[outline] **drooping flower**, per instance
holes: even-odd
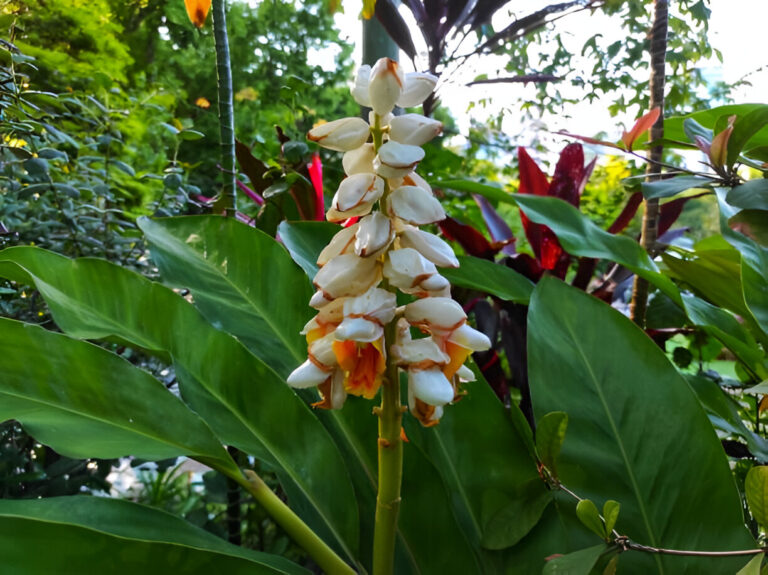
[[[205,22],[213,0],[185,0],[185,5],[188,16],[191,22],[198,28],[202,28]]]
[[[391,115],[395,106],[409,107],[421,104],[432,92],[438,79],[428,74],[405,74],[395,61],[383,58],[372,67],[361,67],[351,91],[357,103],[372,108],[370,123],[358,118],[346,118],[316,125],[307,137],[325,148],[344,152],[342,163],[346,177],[336,191],[325,218],[333,222],[347,222],[320,253],[317,262],[320,268],[313,281],[317,290],[309,304],[319,312],[305,327],[309,358],[287,378],[292,387],[317,387],[322,398],[314,407],[334,409],[342,406],[348,394],[373,399],[383,382],[389,362],[408,373],[408,401],[411,412],[425,426],[437,424],[445,406],[460,396],[459,382],[473,379],[472,372],[463,365],[470,353],[491,346],[487,338],[469,326],[463,308],[450,298],[450,285],[436,267],[458,267],[458,261],[449,245],[437,236],[418,229],[419,225],[434,223],[445,218],[445,212],[426,181],[414,171],[425,155],[421,146],[442,132],[441,122],[417,114]],[[396,289],[419,299],[397,309]],[[387,327],[397,321],[395,338],[389,342]],[[411,338],[411,329],[424,337]]]

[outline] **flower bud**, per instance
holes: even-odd
[[[367,143],[359,147],[345,153],[342,158],[342,165],[345,172],[348,176],[360,173],[374,173],[373,161],[376,155],[372,143]]]
[[[423,370],[409,370],[408,377],[409,385],[415,398],[433,406],[441,406],[449,403],[453,400],[455,395],[454,388],[439,368],[434,368]]]
[[[335,339],[340,341],[351,340],[358,342],[373,342],[378,340],[383,337],[384,333],[383,327],[377,323],[373,322],[361,317],[353,317],[351,318],[345,318],[334,333]]]
[[[357,255],[361,257],[367,257],[376,255],[388,246],[394,238],[391,220],[380,212],[376,212],[366,216],[359,222],[354,246],[354,250]]]
[[[335,234],[329,243],[320,253],[317,260],[317,265],[321,267],[333,258],[337,256],[351,251],[359,225],[355,224],[347,228],[344,228]]]
[[[388,251],[387,258],[384,264],[383,273],[392,285],[408,293],[420,290],[432,290],[422,286],[424,282],[437,275],[437,270],[433,263],[426,259],[418,252],[410,248]]]
[[[419,187],[425,190],[431,195],[433,194],[431,186],[419,175],[415,172],[410,172],[402,179],[401,185],[411,185]]]
[[[360,295],[379,282],[381,278],[381,266],[375,258],[361,258],[353,254],[343,254],[332,259],[318,271],[314,279],[314,284],[322,293],[325,300],[332,300],[340,297]]]
[[[331,369],[327,370],[323,370],[308,359],[292,372],[288,377],[286,381],[292,387],[302,389],[316,386],[322,383],[331,376]]]
[[[399,234],[400,246],[406,249],[406,247],[415,249],[425,257],[437,266],[444,267],[459,267],[459,263],[451,247],[444,241],[436,235],[421,230],[410,225],[406,225]]]
[[[325,148],[344,152],[358,148],[366,142],[370,134],[370,129],[368,124],[363,119],[350,117],[324,123],[316,126],[308,132],[307,138]]]
[[[361,106],[367,107],[371,107],[369,92],[369,83],[371,71],[371,67],[368,65],[363,65],[358,69],[354,84],[351,89],[351,93],[356,102]]]
[[[438,200],[423,189],[415,186],[402,186],[393,191],[389,198],[389,209],[392,214],[411,224],[420,225],[432,223],[443,220],[446,216],[444,210]]]
[[[473,351],[484,351],[490,349],[491,343],[488,337],[484,334],[465,323],[453,331],[448,338],[450,342]]]
[[[342,182],[332,201],[332,205],[326,216],[329,221],[341,221],[353,216],[365,215],[370,211],[371,207],[383,194],[385,185],[383,180],[374,174],[364,173],[350,176]]]
[[[461,306],[451,298],[439,297],[431,297],[417,300],[405,306],[405,318],[412,325],[421,326],[442,331],[452,331],[466,322],[466,315]]]
[[[402,144],[421,146],[427,143],[442,132],[443,126],[441,122],[418,114],[407,114],[395,117],[389,122],[390,128],[390,139],[398,142]]]
[[[374,112],[382,117],[392,111],[396,103],[401,96],[405,79],[403,72],[397,62],[386,57],[378,60],[371,71],[369,83],[369,94],[370,104]]]
[[[373,163],[376,173],[385,178],[396,178],[403,177],[410,173],[424,157],[425,153],[420,147],[401,144],[393,141],[389,141],[380,147]]]
[[[405,86],[397,102],[398,106],[405,108],[413,107],[422,104],[433,91],[437,82],[437,77],[431,74],[414,72],[405,75]]]

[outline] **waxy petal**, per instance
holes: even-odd
[[[348,117],[318,125],[308,132],[307,139],[317,143],[321,146],[332,150],[344,152],[358,148],[366,142],[370,134],[370,129],[367,123],[363,119],[355,117]]]
[[[410,173],[424,157],[425,153],[419,146],[411,146],[392,141],[388,141],[379,148],[378,153],[373,162],[374,168],[379,175],[386,178],[396,178],[403,177]]]
[[[335,331],[334,336],[337,341],[353,340],[357,342],[374,342],[384,336],[384,329],[380,324],[361,317],[345,318]]]
[[[418,228],[408,225],[401,230],[398,235],[401,248],[414,248],[425,257],[439,267],[459,267],[459,263],[450,245],[436,235],[420,230]]]
[[[450,403],[454,398],[455,393],[452,385],[439,368],[434,368],[423,370],[409,370],[408,375],[408,382],[415,398],[434,406],[441,406]]]
[[[419,187],[423,189],[432,195],[432,188],[420,175],[415,172],[411,172],[405,175],[400,185],[411,185]],[[393,186],[393,189],[398,187],[400,186]]]
[[[431,337],[421,339],[402,341],[397,344],[392,346],[391,350],[399,365],[405,367],[412,365],[419,366],[423,368],[439,366],[446,364],[450,361],[450,357],[445,353],[441,349]]]
[[[405,108],[421,105],[434,90],[437,83],[438,78],[432,74],[415,72],[405,74],[405,87],[397,102],[398,106]]]
[[[391,322],[394,317],[396,308],[396,295],[388,290],[374,287],[363,294],[359,296],[349,298],[345,300],[343,310],[345,318],[352,317],[363,317],[380,325],[383,326]]]
[[[484,351],[490,349],[491,343],[488,337],[484,334],[465,323],[452,332],[448,338],[450,342],[473,351]]]
[[[440,297],[429,297],[420,299],[405,306],[405,319],[413,325],[422,326],[443,331],[451,331],[462,325],[466,320],[466,315],[460,304],[450,298]]]
[[[322,383],[331,376],[331,371],[322,369],[308,359],[292,372],[288,377],[286,381],[290,386],[298,389],[302,389],[316,386]]]
[[[437,274],[437,270],[434,264],[425,258],[416,250],[409,248],[404,248],[388,252],[387,259],[384,264],[383,273],[392,285],[403,290],[411,290],[419,285],[424,281]]]
[[[476,379],[474,372],[469,368],[465,365],[463,365],[457,370],[456,374],[461,381],[468,382],[475,381]]]
[[[351,93],[356,102],[360,105],[366,107],[371,107],[369,92],[369,84],[371,71],[371,67],[368,65],[363,65],[358,69],[353,87],[351,89]]]
[[[354,252],[361,257],[367,257],[377,255],[391,243],[394,238],[394,232],[391,220],[382,213],[378,211],[365,217],[359,222],[355,237]]]
[[[311,407],[323,409],[339,409],[344,405],[347,395],[344,385],[345,376],[342,370],[335,370],[332,377],[329,378],[317,387],[322,399],[320,402],[313,403]]]
[[[446,215],[439,201],[423,189],[416,186],[400,186],[389,197],[389,209],[391,214],[411,224],[420,225],[432,223],[445,219]]]
[[[383,194],[385,185],[384,180],[373,174],[362,173],[350,176],[341,183],[332,201],[332,205],[327,214],[328,221],[341,221],[353,216],[365,215],[369,212],[372,206]]]
[[[378,60],[371,70],[369,84],[369,94],[370,106],[376,114],[383,116],[392,111],[396,103],[401,96],[405,81],[405,76],[401,68],[396,61],[385,57]]]
[[[331,330],[331,332],[311,343],[308,350],[310,356],[320,364],[329,368],[336,366],[337,364],[336,358],[333,351],[332,345],[335,338],[335,332]]]
[[[331,260],[319,270],[314,279],[314,284],[323,294],[325,300],[332,300],[340,297],[360,295],[379,282],[381,278],[381,265],[375,258],[361,258],[353,254],[342,254]]]
[[[389,123],[390,127],[390,139],[403,144],[421,146],[432,140],[442,132],[443,126],[441,122],[418,114],[406,114],[394,117]]]
[[[347,228],[344,228],[335,234],[329,243],[320,253],[316,262],[318,266],[322,267],[333,258],[344,253],[352,252],[355,240],[355,234],[358,232],[359,224],[355,224]]]
[[[374,173],[373,162],[375,155],[374,148],[372,143],[367,143],[359,147],[345,153],[342,158],[342,165],[345,172],[348,176],[361,173]]]

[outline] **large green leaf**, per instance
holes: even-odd
[[[533,289],[533,283],[521,274],[503,265],[471,256],[458,256],[460,267],[456,269],[452,268],[441,269],[440,273],[448,279],[452,285],[476,290],[493,295],[501,299],[523,304],[527,304]]]
[[[736,186],[729,191],[726,196],[727,203],[735,207],[743,209],[768,210],[768,179],[753,179],[743,184]]]
[[[673,196],[690,189],[711,187],[713,180],[709,178],[694,176],[681,176],[673,178],[651,182],[641,184],[642,193],[646,199],[661,198],[665,198]]]
[[[0,556],[3,560],[3,573],[9,575],[99,573],[114,575],[165,575],[170,572],[188,575],[208,575],[212,573],[224,573],[241,575],[282,574],[304,574],[309,572],[282,558],[235,546],[166,512],[121,500],[83,496],[74,496],[37,500],[0,500]]]
[[[768,248],[762,246],[750,238],[728,227],[728,220],[734,215],[733,210],[726,202],[721,191],[718,197],[721,214],[721,231],[726,240],[740,252],[742,260],[741,271],[741,282],[745,301],[752,315],[764,333],[767,337],[762,341],[768,341]]]
[[[490,497],[497,501],[503,499],[508,506],[522,498],[541,499],[546,491],[543,482],[539,481],[535,463],[517,431],[507,411],[484,380],[466,385],[467,395],[460,401],[446,409],[440,424],[432,428],[422,428],[412,417],[404,420],[407,436],[433,461],[452,497],[454,512],[474,548],[479,550],[483,539],[498,543],[505,538],[486,535],[484,531],[488,524],[494,529],[504,529],[501,517],[492,517],[486,508]],[[503,555],[483,551],[480,555],[484,573],[503,572]],[[517,539],[531,530],[539,519],[545,503],[535,512],[512,519],[525,525],[517,525]]]
[[[746,442],[751,453],[759,460],[763,462],[768,461],[768,441],[752,431],[745,424],[740,414],[735,400],[729,395],[714,381],[708,377],[689,375],[686,379],[696,394],[714,426],[727,433],[743,438]]]
[[[37,248],[19,247],[0,251],[0,275],[34,284],[46,300],[58,325],[66,332],[76,337],[93,339],[117,336],[129,343],[150,350],[163,350],[172,356],[183,396],[204,418],[222,440],[260,458],[275,467],[294,507],[298,509],[309,524],[330,541],[336,541],[351,557],[355,556],[358,538],[358,519],[353,490],[343,459],[325,429],[302,400],[275,373],[233,337],[212,327],[194,307],[170,289],[103,260],[89,259],[72,260]]]
[[[206,424],[158,381],[145,372],[106,350],[36,326],[0,318],[0,410],[0,421],[16,419],[37,439],[67,456],[77,458],[111,458],[129,455],[150,459],[162,459],[186,454],[238,474],[237,467]]]
[[[195,304],[209,321],[243,341],[250,350],[285,378],[306,355],[306,345],[300,331],[311,316],[307,302],[313,293],[303,273],[295,266],[286,250],[265,233],[228,218],[213,216],[196,216],[151,220],[143,217],[138,222],[149,243],[152,258],[160,269],[165,282],[175,287],[188,288],[192,291]]]
[[[560,458],[560,477],[564,484],[581,496],[602,503],[609,498],[620,502],[622,511],[615,529],[642,543],[670,548],[708,550],[746,549],[755,546],[744,525],[739,497],[725,455],[709,421],[686,383],[661,350],[638,327],[611,307],[553,278],[545,277],[535,289],[528,318],[530,386],[536,415],[552,411],[565,411],[570,419]],[[732,573],[739,567],[739,561],[664,557],[638,553],[622,557],[621,568],[630,573]]]
[[[691,118],[705,128],[714,129],[719,121],[732,115],[743,117],[766,106],[762,104],[739,104],[737,105],[726,105],[699,111],[683,116],[677,116],[664,119],[664,134],[666,139],[679,141],[683,142],[687,140],[683,124],[685,120]],[[747,149],[768,145],[768,127],[764,127],[746,141]],[[731,154],[729,145],[729,158]]]

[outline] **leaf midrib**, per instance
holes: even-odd
[[[197,260],[204,263],[205,267],[213,271],[216,276],[222,278],[225,283],[257,312],[256,315],[264,320],[274,334],[277,335],[279,341],[290,351],[292,356],[298,360],[302,360],[302,355],[297,352],[283,334],[275,325],[273,320],[269,314],[264,314],[262,308],[253,300],[230,279],[228,275],[222,274],[219,270],[219,266],[212,265],[208,259],[201,256],[198,250],[167,232],[163,229],[160,235],[171,239],[169,242],[166,238],[166,245],[177,243],[183,247],[184,251],[190,252],[195,255]]]
[[[293,465],[286,465],[284,459],[278,455],[279,451],[251,426],[246,418],[219,394],[209,386],[202,383],[204,379],[200,377],[199,370],[189,370],[195,377],[221,404],[226,406],[228,410],[271,453],[283,468],[287,470],[288,474],[306,498],[322,517],[325,523],[350,558],[354,559],[354,555],[351,551],[342,537],[329,519],[327,512],[319,507],[314,498],[309,494],[305,485],[298,475]],[[119,331],[115,331],[112,335],[118,335],[120,331],[129,332],[133,341],[143,342],[147,340],[133,329],[126,330],[126,326],[120,324],[91,306],[84,306],[99,317],[105,319],[105,323],[111,326],[120,327]],[[254,355],[240,342],[233,336],[209,326],[213,329],[234,340],[235,344],[240,346],[250,355],[267,369],[271,371],[278,380],[282,379],[273,368]],[[26,267],[14,261],[13,263],[28,272],[36,283],[40,281],[47,286],[47,282],[43,281]],[[166,349],[174,357],[174,361],[178,361],[178,355],[171,349]],[[195,312],[202,316],[201,312],[192,306]],[[172,346],[162,345],[162,350]],[[152,342],[152,347],[156,347],[157,342]],[[178,362],[187,367],[187,362]],[[148,284],[154,284],[147,279]],[[69,299],[68,294],[62,294]],[[51,286],[55,291],[60,292]]]
[[[637,502],[652,546],[657,546],[656,539],[653,532],[645,505],[640,493],[640,489],[627,455],[624,444],[615,421],[606,401],[605,395],[597,377],[593,370],[591,365],[588,360],[583,348],[570,323],[565,323],[566,327],[573,342],[573,347],[577,350],[582,361],[588,371],[593,383],[594,387],[597,392],[621,455],[621,457],[630,480],[633,491]],[[660,557],[654,553],[654,557],[660,574],[664,575],[664,570]]]
[[[69,527],[74,527],[93,532],[98,533],[121,540],[160,545],[166,545],[190,549],[224,556],[243,560],[263,567],[267,567],[276,571],[274,572],[288,574],[289,572],[267,563],[263,563],[241,555],[227,553],[223,550],[198,546],[188,543],[133,537],[118,534],[96,526],[48,518],[44,518],[37,516],[27,516],[16,513],[7,513],[0,512],[0,519],[4,517],[54,525],[59,525]],[[158,509],[157,511],[168,513]]]

